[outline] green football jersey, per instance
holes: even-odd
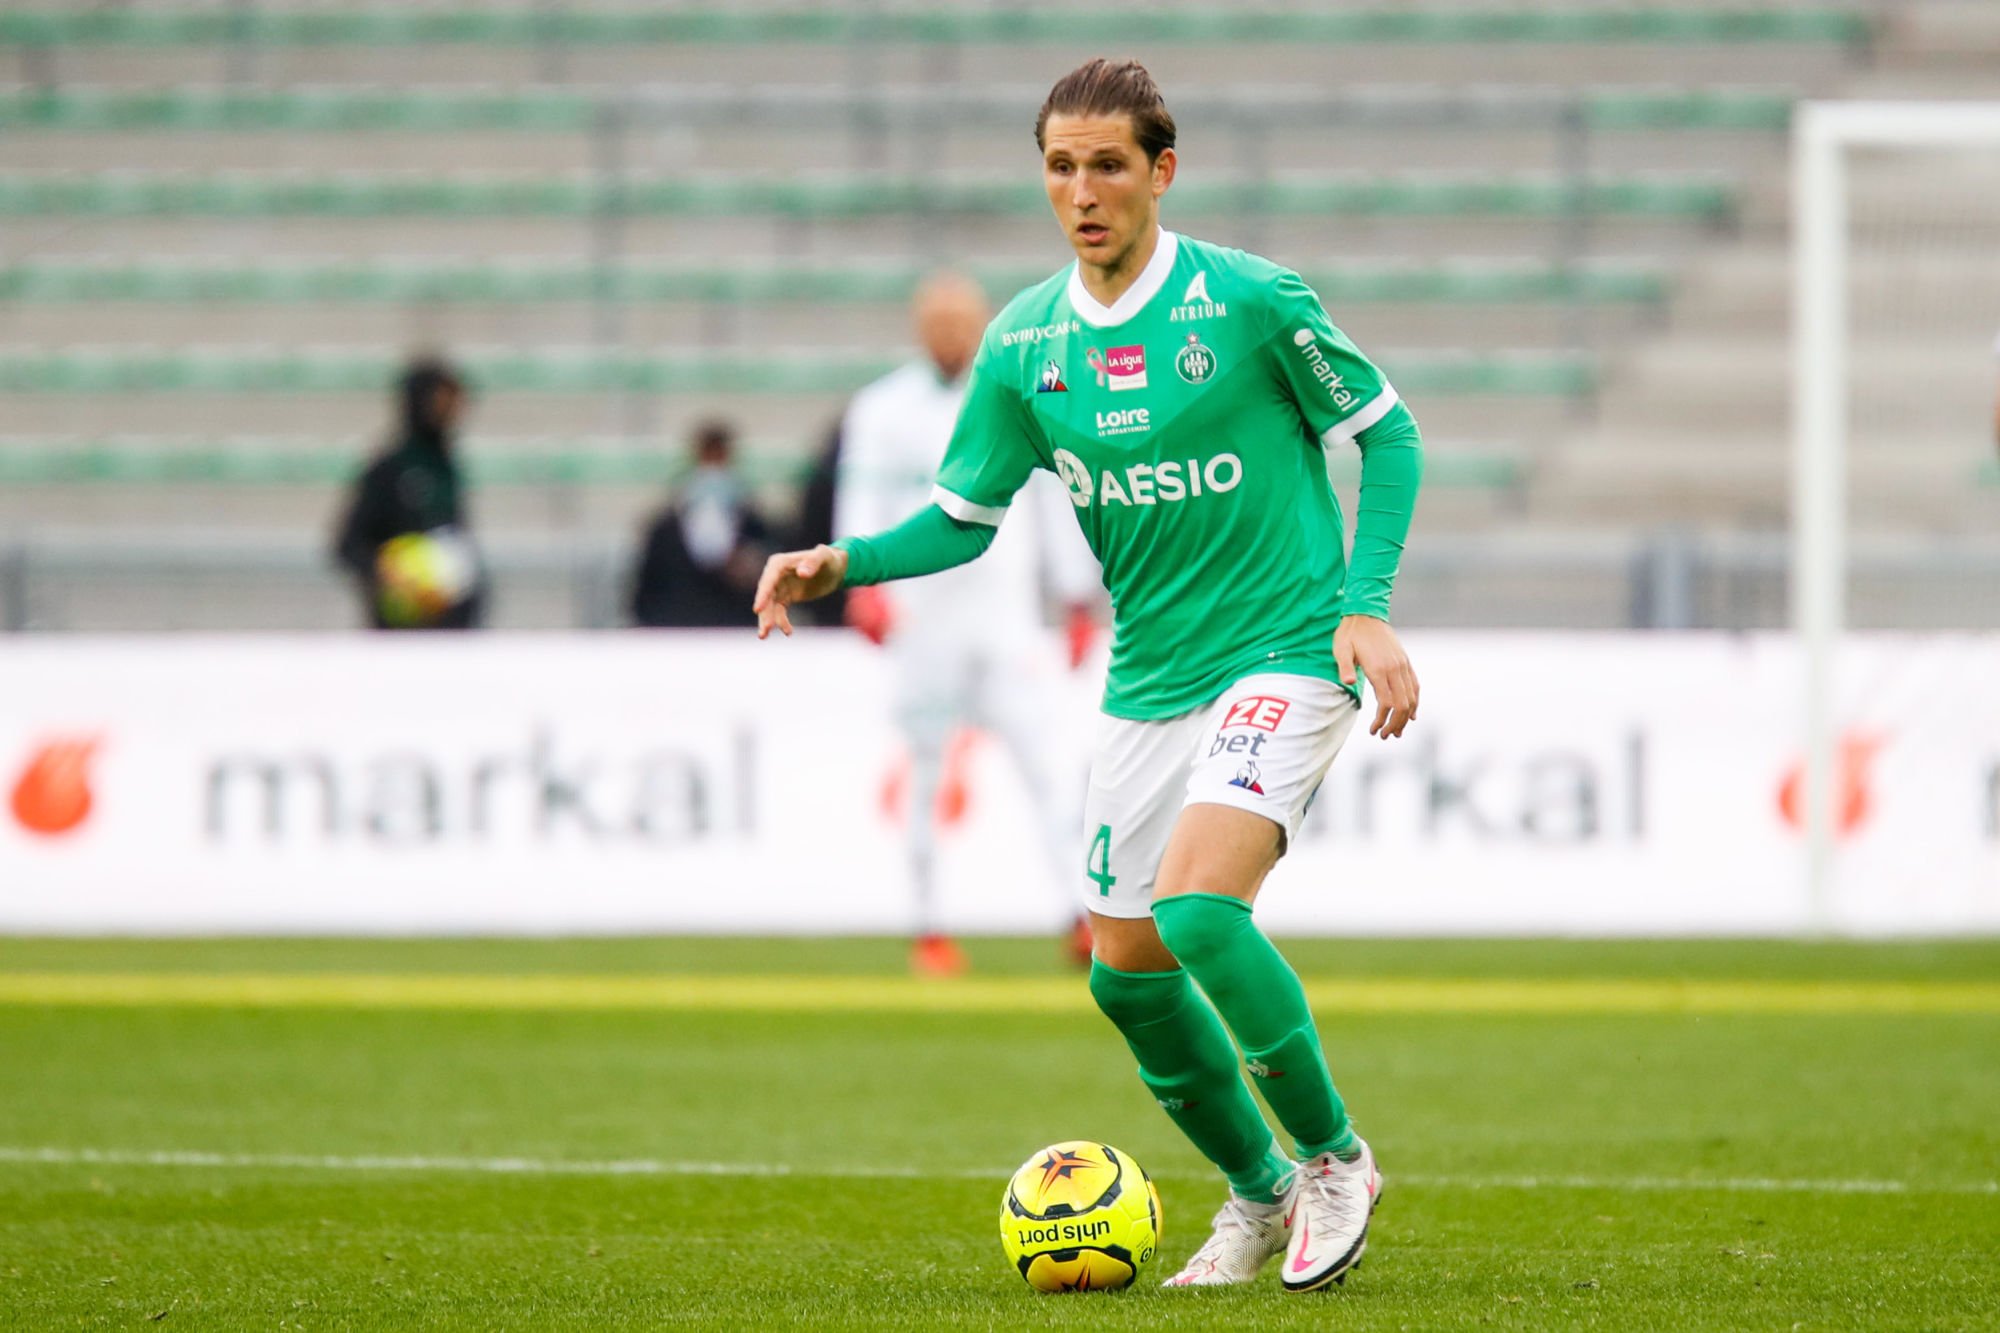
[[[1234,679],[1259,671],[1285,671],[1338,680],[1330,639],[1343,614],[1387,615],[1389,588],[1414,497],[1418,464],[1415,431],[1390,384],[1329,320],[1316,295],[1297,275],[1257,256],[1162,232],[1153,259],[1131,288],[1108,309],[1088,294],[1073,266],[1016,297],[987,330],[937,482],[936,504],[960,522],[996,524],[1034,468],[1050,468],[1064,483],[1112,598],[1115,629],[1103,710],[1121,718],[1174,717],[1215,699]],[[1341,511],[1328,477],[1324,450],[1390,420],[1405,456],[1396,478],[1378,468],[1376,567],[1347,576]],[[1364,513],[1370,506],[1364,438]]]

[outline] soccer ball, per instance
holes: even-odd
[[[378,550],[376,563],[380,592],[380,608],[385,622],[398,626],[430,625],[454,607],[470,592],[477,577],[477,563],[466,540],[447,528],[425,533],[409,533],[390,539]]]
[[[1158,1250],[1162,1210],[1157,1191],[1144,1169],[1127,1155],[1102,1143],[1078,1140],[1058,1143],[1036,1152],[1009,1180],[1001,1203],[1000,1228],[1004,1252],[1030,1286],[1048,1292],[1123,1288],[1132,1283]]]

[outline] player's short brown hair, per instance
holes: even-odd
[[[1086,62],[1056,82],[1040,110],[1034,130],[1038,148],[1045,148],[1045,127],[1051,114],[1091,116],[1129,115],[1135,139],[1151,163],[1162,151],[1176,145],[1176,125],[1150,72],[1136,60],[1115,62],[1099,57]]]

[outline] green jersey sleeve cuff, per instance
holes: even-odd
[[[926,506],[893,528],[867,537],[845,537],[832,544],[849,556],[843,586],[863,586],[934,573],[963,564],[982,554],[991,543],[998,528],[987,523],[960,521],[933,504]]]
[[[941,486],[934,486],[930,502],[952,518],[964,523],[975,523],[997,528],[1007,513],[1007,506],[990,506],[977,504]]]
[[[1380,392],[1372,399],[1323,433],[1321,438],[1323,445],[1330,447],[1353,440],[1384,419],[1402,401],[1393,386],[1385,382]]]

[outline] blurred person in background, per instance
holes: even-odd
[[[1090,941],[1088,921],[1070,905],[1066,887],[1083,848],[1070,790],[1050,738],[1060,734],[1057,700],[1063,692],[1043,615],[1046,585],[1066,607],[1069,667],[1081,666],[1097,633],[1091,606],[1100,589],[1095,561],[1068,515],[1069,504],[1052,477],[1041,477],[1023,494],[1016,521],[998,536],[984,559],[897,586],[852,588],[845,607],[846,622],[889,652],[895,676],[896,715],[910,761],[902,797],[915,910],[912,967],[921,974],[950,975],[966,970],[966,955],[940,927],[936,860],[941,809],[963,808],[963,767],[972,728],[991,730],[1004,741],[1034,805],[1049,892],[1073,919],[1064,945],[1075,963],[1088,965]],[[832,535],[850,537],[880,531],[926,507],[933,499],[933,486],[963,400],[968,372],[992,313],[984,293],[970,278],[947,270],[927,278],[913,298],[913,322],[924,355],[857,392],[840,426]]]
[[[792,545],[804,549],[831,542],[835,539],[834,522],[835,488],[843,450],[842,420],[836,419],[826,433],[802,488],[797,519],[792,532]],[[825,626],[846,624],[846,593],[844,588],[805,608],[810,623]]]
[[[696,428],[692,449],[693,468],[676,487],[672,500],[650,521],[630,588],[629,610],[634,624],[647,627],[751,627],[756,619],[746,608],[771,542],[769,525],[752,503],[748,488],[735,467],[735,430],[725,422],[709,421]]]
[[[469,397],[462,376],[442,357],[422,357],[409,364],[399,381],[395,397],[400,420],[395,435],[358,478],[335,539],[335,558],[355,577],[368,623],[378,629],[468,629],[481,624],[486,596],[486,579],[469,530],[455,439]]]

